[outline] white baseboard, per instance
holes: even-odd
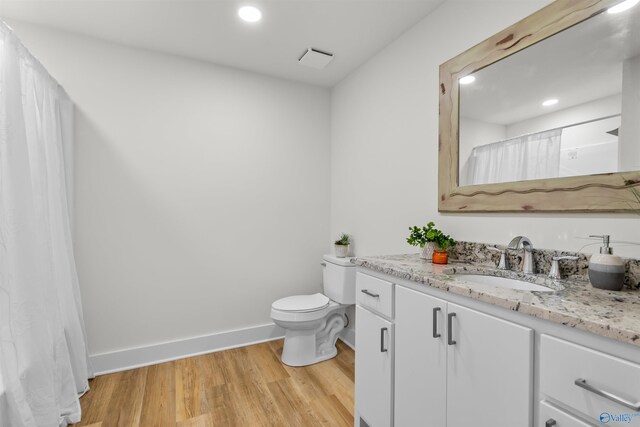
[[[274,340],[284,337],[284,330],[272,323],[271,323],[263,325],[180,340],[141,347],[93,355],[89,357],[95,375],[99,375],[131,369],[198,355]]]
[[[339,337],[345,344],[355,351],[355,344],[356,346],[355,337],[355,330],[352,328],[347,328],[342,331]]]

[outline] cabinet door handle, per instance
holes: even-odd
[[[454,345],[457,343],[456,342],[453,338],[453,330],[452,326],[453,322],[453,317],[455,317],[457,313],[449,313],[448,316],[448,341],[448,345]]]
[[[371,292],[366,289],[362,289],[361,292],[367,295],[375,298],[379,298],[379,294],[376,294]]]
[[[586,379],[579,378],[574,381],[575,385],[586,390],[603,397],[618,404],[622,405],[637,412],[640,411],[640,402],[634,403],[622,398],[615,395],[611,393],[597,388],[587,383]]]
[[[387,352],[388,350],[384,345],[384,339],[385,331],[387,331],[389,329],[385,327],[380,329],[380,351],[383,352]]]
[[[441,337],[441,335],[438,331],[437,322],[438,315],[437,313],[442,310],[441,309],[440,307],[437,307],[433,308],[433,338],[437,338]]]
[[[550,419],[546,421],[545,426],[546,427],[552,427],[556,425],[557,423],[554,419],[550,418]]]

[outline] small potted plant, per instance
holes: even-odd
[[[448,264],[448,249],[456,244],[456,241],[448,235],[441,234],[438,238],[436,245],[440,248],[438,249],[434,249],[432,260],[434,264]]]
[[[347,233],[342,233],[339,239],[335,241],[335,253],[338,258],[344,258],[348,256],[350,245],[350,237]]]
[[[411,233],[407,240],[408,243],[414,246],[419,246],[424,249],[419,256],[426,260],[432,260],[437,263],[447,264],[448,259],[447,249],[456,244],[456,241],[449,236],[444,234],[441,230],[437,229],[433,221],[431,221],[424,227],[420,227],[414,226],[409,228]],[[434,259],[434,251],[437,250],[440,251]]]

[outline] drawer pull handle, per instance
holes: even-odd
[[[606,391],[598,389],[587,383],[586,379],[581,378],[574,380],[574,384],[581,388],[603,397],[614,402],[624,406],[637,412],[640,411],[640,402],[636,403],[633,403],[626,400]]]
[[[441,309],[440,307],[437,307],[433,308],[433,338],[437,338],[441,337],[441,335],[438,331],[437,320],[438,316],[437,313],[442,310]]]
[[[456,315],[456,313],[449,313],[448,316],[448,345],[455,345],[456,343],[452,336],[453,336],[453,329],[452,325],[453,323],[453,319]]]
[[[383,352],[387,352],[388,350],[384,345],[384,339],[385,331],[387,331],[389,329],[385,327],[380,329],[380,351]]]
[[[551,418],[545,422],[545,427],[552,427],[556,425],[557,425],[557,421]]]
[[[366,289],[362,289],[361,292],[365,294],[374,298],[379,298],[380,295],[371,292]]]

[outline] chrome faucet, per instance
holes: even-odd
[[[532,249],[533,249],[532,243],[527,237],[523,236],[515,236],[508,245],[508,249],[515,250],[520,249],[521,245],[524,251],[522,268],[522,272],[526,274],[534,274],[534,266]]]

